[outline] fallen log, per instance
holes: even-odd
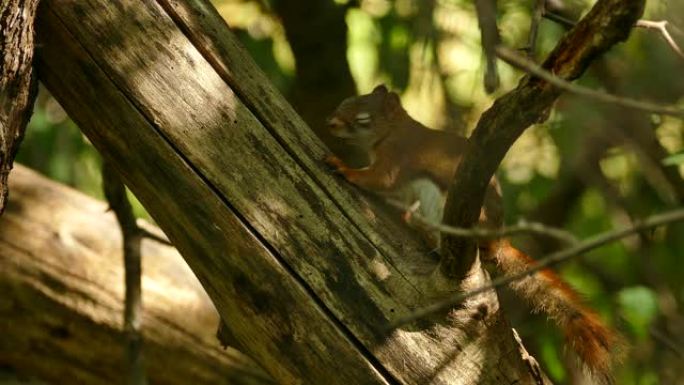
[[[124,337],[122,332],[124,283],[120,230],[114,217],[105,204],[67,187],[51,181],[24,167],[16,166],[10,178],[12,198],[0,223],[0,367],[9,367],[17,372],[57,384],[111,384],[123,382]],[[252,385],[273,383],[253,362],[235,350],[222,350],[215,337],[218,315],[208,296],[175,249],[150,240],[143,240],[143,316],[144,355],[151,384],[237,384]]]

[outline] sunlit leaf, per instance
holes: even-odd
[[[620,307],[621,313],[627,322],[635,336],[639,338],[645,338],[648,334],[648,330],[651,323],[658,313],[658,307],[656,295],[651,289],[641,286],[636,286],[621,290],[618,295],[618,300]]]

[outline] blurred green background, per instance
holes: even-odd
[[[490,96],[483,90],[484,62],[474,5],[468,0],[405,0],[317,1],[305,10],[294,0],[216,1],[215,5],[267,75],[292,102],[315,131],[320,132],[324,118],[345,95],[368,92],[381,82],[400,93],[405,107],[414,118],[433,128],[468,133],[496,97],[513,88],[522,74],[501,62],[498,66],[502,85]],[[631,223],[639,218],[681,205],[684,200],[684,125],[681,120],[626,110],[567,95],[560,99],[547,122],[528,129],[507,155],[498,173],[504,190],[508,223],[524,218],[543,221],[584,237]],[[618,384],[684,384],[684,262],[684,225],[640,234],[594,251],[559,267],[561,274],[584,294],[588,302],[628,339],[627,357],[619,369]],[[666,104],[684,105],[684,63],[655,31],[636,29],[626,44],[619,45],[595,64],[579,82],[588,87]],[[17,161],[96,197],[102,198],[99,155],[48,92],[42,88]],[[562,336],[541,317],[534,316],[518,301],[504,294],[504,305],[527,346],[556,383],[580,384],[576,364],[563,347]],[[534,0],[499,2],[498,22],[504,44],[514,48],[525,48]],[[684,45],[684,1],[649,0],[645,19],[670,21],[672,38]],[[536,56],[541,59],[555,45],[565,29],[549,20],[542,20]],[[593,2],[581,0],[547,2],[570,19],[586,12]],[[556,249],[558,245],[532,237],[514,241],[537,257]],[[332,20],[322,26],[301,25],[305,20]],[[136,201],[137,215],[148,216]],[[340,24],[342,36],[332,26]],[[318,27],[321,34],[309,36]]]

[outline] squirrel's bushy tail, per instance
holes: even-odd
[[[612,384],[612,365],[618,356],[617,351],[622,345],[620,337],[602,323],[598,315],[584,305],[582,300],[574,290],[552,271],[547,268],[536,273],[511,283],[510,287],[533,307],[534,311],[544,313],[557,324],[564,334],[567,342],[577,354],[594,378],[605,384]],[[504,275],[513,275],[527,270],[535,261],[531,257],[515,248],[506,240],[496,241],[495,263]]]

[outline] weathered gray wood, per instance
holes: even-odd
[[[58,384],[122,384],[125,373],[123,361],[124,335],[122,329],[124,285],[120,229],[112,213],[107,211],[107,205],[45,178],[18,165],[10,178],[13,198],[0,222],[0,341],[0,366],[13,368],[18,372]],[[272,384],[263,372],[242,355],[231,349],[225,351],[219,347],[214,335],[218,314],[201,286],[175,249],[146,239],[143,243],[144,267],[144,317],[142,325],[147,368],[151,384]]]
[[[90,23],[116,38],[115,30],[126,27],[95,18],[85,20],[84,15],[106,15],[114,3],[100,4],[94,9],[83,8],[88,3],[80,1],[71,3],[57,1],[54,8],[46,1],[40,12],[39,39],[43,45],[39,60],[40,76],[101,152],[120,171],[127,183],[146,206],[184,256],[217,306],[222,317],[232,326],[234,335],[255,359],[282,383],[296,383],[304,379],[323,384],[332,372],[337,373],[336,379],[342,383],[385,383],[365,357],[359,354],[357,348],[327,315],[327,310],[317,304],[308,291],[268,249],[262,246],[252,230],[240,222],[232,208],[176,151],[145,117],[135,113],[138,106],[131,103],[110,79],[62,26]],[[125,70],[134,82],[142,82],[136,66],[126,66]],[[118,16],[120,22],[136,21],[137,9]],[[54,12],[78,10],[64,24]],[[141,24],[155,26],[163,16],[158,14]],[[189,113],[198,117],[205,116],[207,109],[200,108]],[[122,47],[102,45],[114,53],[122,53]],[[183,102],[181,97],[177,103],[165,106],[172,112]],[[149,52],[166,51],[165,44],[160,44]],[[99,45],[97,34],[91,34],[92,43]],[[172,87],[172,83],[164,83],[166,87]],[[131,9],[119,3],[122,9]]]
[[[433,265],[422,248],[393,223],[360,205],[356,196],[327,173],[320,161],[326,151],[235,42],[229,31],[207,2],[162,1],[46,0],[41,11],[39,37],[43,46],[39,62],[41,77],[102,154],[118,168],[131,188],[178,247],[211,296],[232,333],[246,351],[282,383],[340,384],[383,383],[534,383],[492,293],[471,300],[462,309],[437,319],[437,324],[387,333],[388,322],[456,286],[431,275]],[[478,285],[487,279],[478,265],[467,285]]]

